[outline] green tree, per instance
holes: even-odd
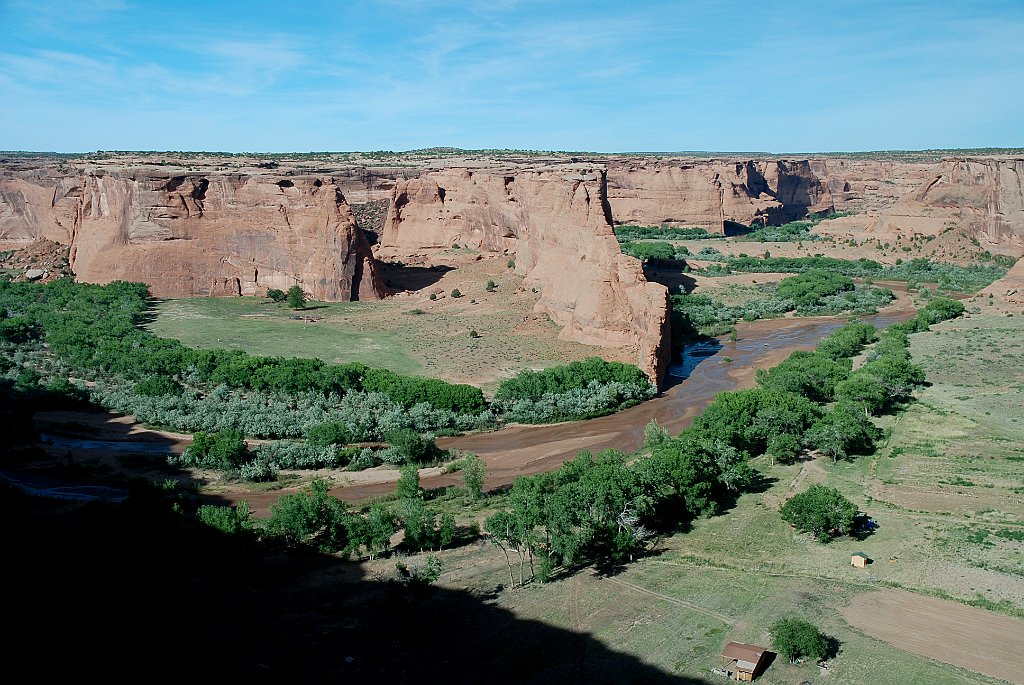
[[[659,426],[656,419],[652,419],[645,427],[644,432],[644,439],[643,446],[649,449],[662,445],[671,437],[667,429]]]
[[[866,454],[873,448],[877,429],[860,409],[860,405],[839,403],[814,423],[805,433],[804,440],[806,445],[830,457],[834,463],[856,453]]]
[[[852,528],[857,511],[857,507],[843,496],[837,489],[815,484],[807,490],[792,497],[784,504],[780,512],[783,519],[792,524],[799,530],[812,533],[820,542],[826,542],[835,536],[848,533]]]
[[[307,431],[306,436],[309,443],[318,446],[341,445],[347,444],[351,440],[351,436],[345,423],[338,421],[332,421],[319,424],[313,426]]]
[[[846,379],[850,373],[851,363],[849,359],[834,359],[824,354],[814,352],[798,351],[792,353],[785,361],[770,370],[760,369],[756,370],[756,379],[758,384],[768,389],[780,390],[797,394],[817,402],[827,402],[833,399],[836,384]]]
[[[866,416],[870,416],[883,409],[889,398],[889,392],[879,379],[871,373],[858,370],[850,375],[847,379],[837,384],[835,390],[835,397],[838,401],[851,403],[862,408]]]
[[[305,308],[306,300],[305,294],[301,286],[295,285],[290,287],[286,295],[288,306],[296,310]]]
[[[247,445],[240,430],[234,429],[226,429],[215,433],[198,432],[194,434],[192,445],[187,448],[180,459],[184,465],[229,470],[241,467],[250,457]]]
[[[267,290],[266,296],[274,302],[276,303],[280,303],[286,300],[288,296],[285,292],[279,289],[272,289]]]
[[[622,244],[620,248],[623,253],[634,257],[642,261],[657,260],[674,260],[676,251],[672,244],[662,241],[653,241],[651,242],[627,242]]]
[[[935,297],[924,308],[923,312],[929,323],[935,323],[959,317],[965,312],[965,306],[960,302],[948,297]]]
[[[464,486],[474,500],[482,497],[486,480],[487,470],[486,462],[476,454],[469,454],[462,458],[462,477]]]
[[[441,549],[449,545],[454,540],[456,532],[456,522],[453,514],[446,512],[440,517],[440,525],[438,531],[438,548]]]
[[[265,527],[268,534],[281,539],[290,546],[308,545],[320,551],[331,553],[347,548],[349,516],[346,503],[328,494],[330,483],[324,479],[314,479],[305,491],[279,497],[278,503],[270,506],[270,516]]]
[[[885,355],[864,365],[861,370],[874,376],[886,390],[891,401],[900,402],[910,399],[915,388],[925,384],[925,373],[923,369],[905,358],[898,357],[894,355]]]
[[[401,467],[399,471],[400,475],[397,484],[395,494],[399,500],[422,497],[422,491],[420,488],[420,478],[419,471],[415,464],[408,464]]]
[[[399,501],[397,509],[404,533],[404,544],[408,549],[422,551],[432,546],[435,530],[434,526],[435,518],[430,515],[422,498],[418,497],[407,497]]]
[[[350,527],[350,545],[351,551],[357,552],[360,547],[365,548],[370,560],[387,550],[390,546],[390,541],[397,529],[395,518],[387,506],[381,503],[374,503],[370,508],[365,517],[353,517]]]
[[[411,429],[399,429],[386,433],[385,438],[403,462],[418,464],[437,462],[445,453],[438,448],[434,439],[423,436]]]
[[[456,288],[451,291],[450,296],[453,298],[461,298],[462,294],[460,290]]]
[[[491,292],[495,290],[496,286],[495,282],[491,279],[490,278],[487,282],[485,289],[487,292]]]
[[[773,648],[792,663],[802,657],[818,660],[826,658],[829,653],[829,639],[817,627],[810,623],[796,618],[787,618],[776,622],[770,629]]]

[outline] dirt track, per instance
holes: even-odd
[[[1024,654],[1024,622],[985,610],[898,590],[885,590],[856,596],[849,607],[841,608],[840,612],[851,625],[871,636],[913,653],[1014,683],[1024,684],[1024,673],[1020,668],[1020,661]]]

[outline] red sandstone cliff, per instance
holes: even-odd
[[[71,266],[80,281],[103,283],[118,279],[147,282],[156,297],[256,294],[298,284],[317,300],[377,299],[385,294],[368,243],[356,226],[344,197],[331,178],[255,176],[236,174],[165,174],[144,171],[98,172],[48,175],[37,173],[8,174],[0,180],[0,240],[29,240],[42,237],[71,246]]]
[[[615,224],[657,225],[666,224],[703,227],[712,232],[722,232],[724,222],[780,224],[799,219],[811,214],[828,213],[834,210],[830,189],[814,173],[808,161],[762,160],[727,161],[723,160],[630,160],[622,162],[613,161],[608,164],[608,199]]]
[[[1024,159],[997,160],[993,159],[952,159],[943,162],[928,181],[916,193],[899,204],[914,209],[919,205],[927,210],[938,210],[943,216],[969,228],[975,237],[994,244],[1024,245]]]
[[[667,289],[646,281],[638,261],[621,253],[611,228],[605,194],[605,170],[592,166],[564,166],[555,168],[515,171],[454,169],[425,174],[419,178],[400,181],[395,188],[378,255],[384,257],[400,257],[431,248],[465,245],[485,251],[515,254],[516,271],[524,277],[524,284],[540,292],[537,307],[564,328],[559,337],[589,344],[635,347],[638,365],[659,382],[665,377],[670,359]]]

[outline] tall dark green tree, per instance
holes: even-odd
[[[306,304],[306,296],[301,286],[295,285],[290,287],[286,295],[288,306],[294,309],[303,309]]]

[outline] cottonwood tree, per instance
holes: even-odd
[[[855,404],[839,403],[819,419],[807,431],[803,439],[806,445],[830,457],[834,463],[854,453],[867,453],[873,448],[877,429]]]
[[[280,538],[291,546],[308,545],[324,552],[335,552],[345,548],[348,542],[348,527],[350,515],[346,503],[328,494],[329,482],[324,479],[314,479],[306,490],[290,495],[282,495],[276,504],[270,506],[270,516],[264,529],[271,535]]]
[[[371,561],[378,555],[389,549],[391,538],[397,530],[395,516],[383,503],[377,503],[372,505],[365,517],[354,517],[350,526],[350,541],[351,551],[358,552],[360,547],[365,548],[368,556]]]
[[[524,561],[528,547],[528,537],[513,514],[507,511],[500,511],[485,519],[484,529],[488,533],[490,542],[501,550],[505,558],[510,578],[510,587],[516,586],[510,550],[515,551],[519,558],[519,586],[525,583]]]
[[[482,497],[487,475],[487,469],[486,462],[476,454],[470,454],[462,458],[462,475],[463,483],[467,491],[473,499],[479,499]]]
[[[803,656],[818,660],[826,658],[829,652],[829,638],[822,633],[818,628],[809,622],[794,618],[787,618],[776,622],[771,628],[772,645],[776,651],[785,657],[792,663]]]
[[[780,511],[781,517],[799,530],[812,533],[821,542],[827,542],[834,536],[848,533],[852,528],[857,511],[857,507],[843,496],[837,489],[815,484],[807,490],[792,497],[785,503]]]

